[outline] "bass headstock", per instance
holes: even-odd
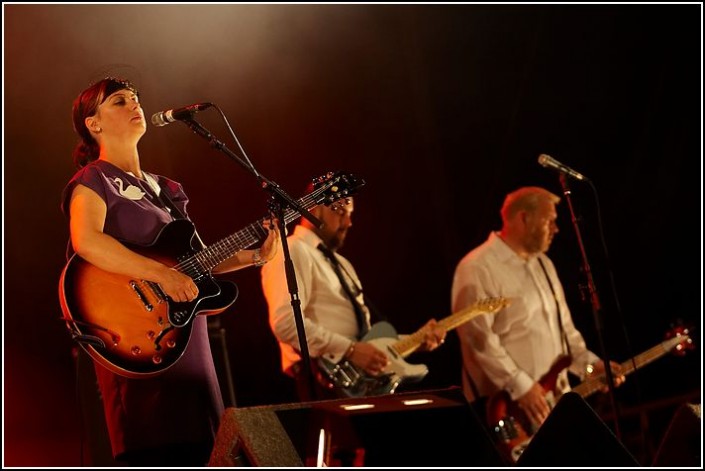
[[[680,338],[682,340],[672,350],[675,355],[681,356],[685,356],[687,352],[696,349],[691,334],[691,329],[686,326],[680,325],[676,325],[666,332],[665,337],[667,339],[676,339]]]

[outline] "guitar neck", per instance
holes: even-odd
[[[688,335],[681,335],[662,342],[659,344],[629,360],[621,363],[620,367],[623,375],[627,375],[663,356],[668,353],[679,344],[688,340]],[[605,374],[600,375],[589,379],[576,386],[572,391],[577,393],[584,398],[587,397],[603,388],[605,384]]]
[[[437,322],[437,326],[443,329],[445,333],[467,322],[473,318],[483,314],[493,313],[497,311],[508,304],[507,300],[501,298],[494,300],[484,301],[472,305]],[[426,329],[422,328],[417,331],[409,335],[398,341],[391,347],[403,357],[406,357],[418,349],[424,342]]]
[[[254,245],[266,237],[269,231],[263,225],[268,218],[263,218],[201,250],[179,264],[180,267],[185,267],[186,270],[193,266],[198,266],[200,273],[209,272],[215,267],[238,252]],[[315,199],[316,191],[309,195],[298,200],[298,204],[308,210],[317,204]],[[287,208],[284,213],[284,226],[297,219],[300,215],[297,211]]]

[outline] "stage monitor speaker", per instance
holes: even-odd
[[[637,461],[580,395],[570,391],[562,396],[555,407],[533,437],[517,461],[517,466],[530,467],[635,467],[640,466]]]
[[[269,467],[332,466],[435,467],[507,466],[486,429],[464,397],[459,387],[447,389],[394,394],[390,395],[245,408],[228,408],[223,416],[209,466],[265,466]]]
[[[660,467],[702,467],[702,435],[701,404],[683,404],[676,412],[665,433],[654,459],[653,466]]]

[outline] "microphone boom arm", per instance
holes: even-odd
[[[302,373],[306,379],[307,386],[303,400],[308,401],[323,398],[316,398],[313,375],[311,369],[311,362],[303,315],[301,308],[295,271],[289,252],[288,243],[285,230],[284,207],[288,206],[310,221],[316,227],[321,228],[324,224],[298,203],[275,183],[260,174],[251,163],[247,162],[229,149],[209,131],[193,119],[186,119],[182,121],[187,124],[192,131],[207,140],[211,146],[223,152],[236,161],[257,178],[263,189],[268,190],[271,194],[270,211],[277,217],[281,236],[280,240],[284,256],[285,271],[297,333],[299,337],[300,352],[302,360]]]
[[[277,184],[259,173],[254,166],[248,163],[241,157],[232,151],[221,141],[199,123],[193,119],[187,119],[182,121],[196,134],[202,137],[208,141],[210,146],[221,151],[230,157],[255,176],[260,183],[261,187],[268,190],[273,193],[286,203],[293,210],[297,212],[310,221],[316,227],[322,227],[322,222],[314,216],[289,195]]]

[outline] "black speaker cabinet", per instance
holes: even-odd
[[[563,395],[546,420],[533,437],[517,461],[517,466],[534,467],[635,467],[640,466],[637,461],[580,395],[574,392],[570,392]]]
[[[701,404],[683,404],[676,412],[665,433],[654,459],[653,466],[660,467],[702,467],[702,431]]]
[[[465,399],[459,387],[449,389],[404,393],[381,396],[244,408],[228,408],[223,416],[209,466],[266,466],[271,467],[332,466],[436,467],[502,466],[506,464],[482,423]]]

